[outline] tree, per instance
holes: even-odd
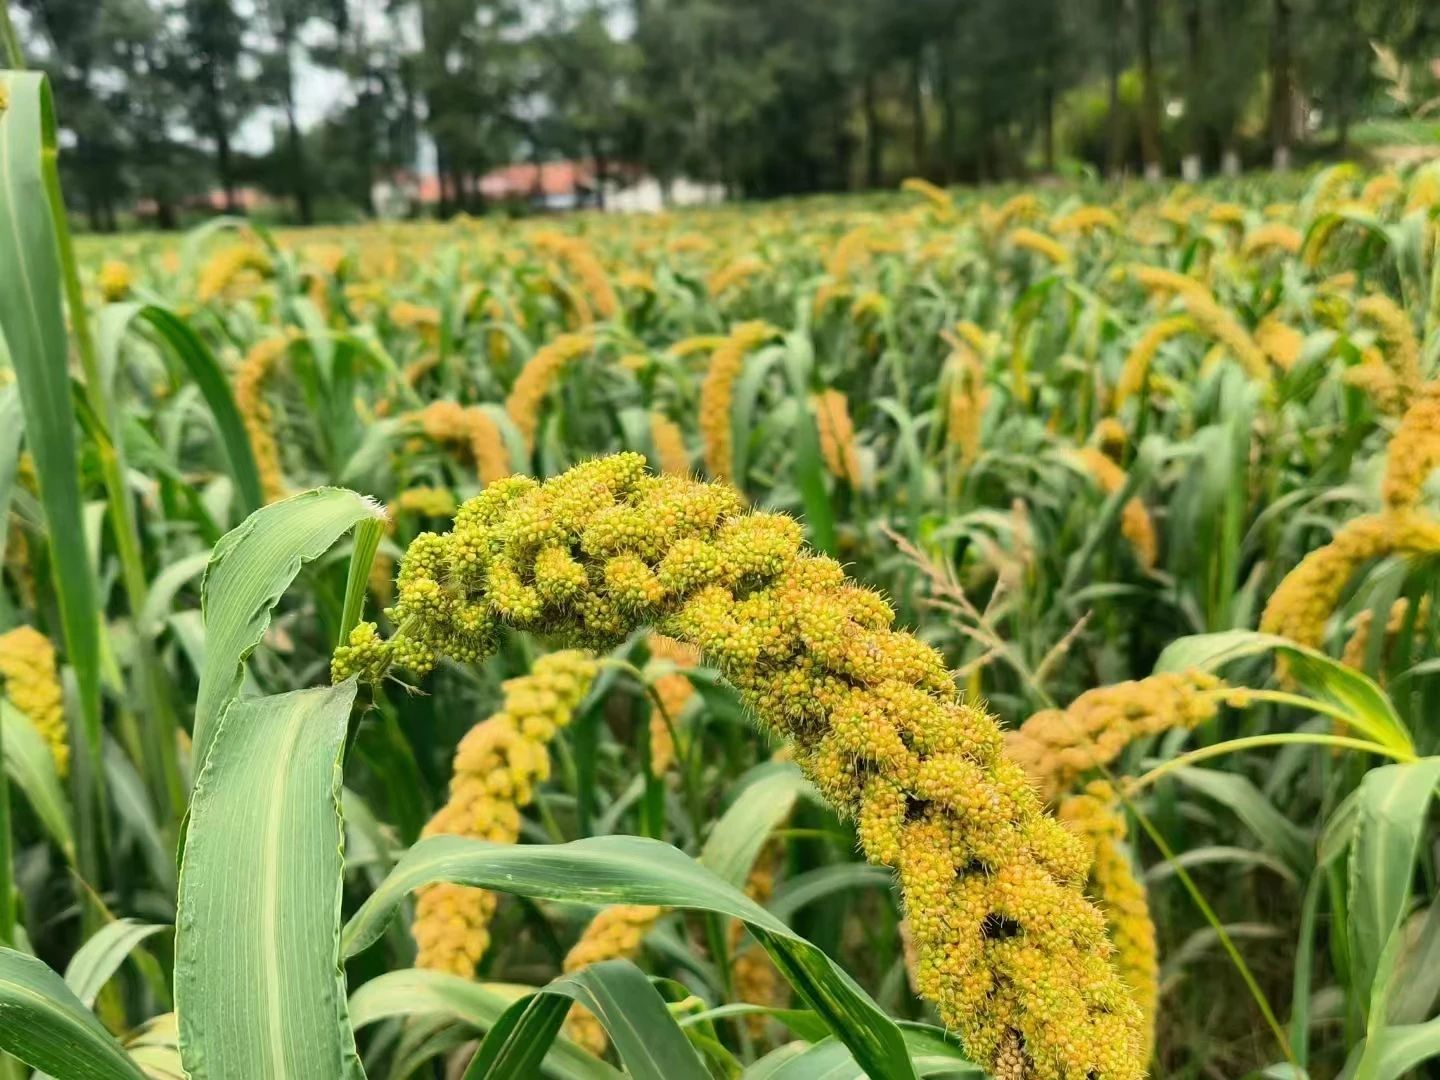
[[[214,145],[217,172],[227,212],[235,212],[235,165],[232,136],[252,105],[251,88],[240,72],[241,59],[246,51],[242,43],[243,25],[230,0],[184,0],[183,50],[177,72],[191,100],[196,129],[207,135]]]

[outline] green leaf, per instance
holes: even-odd
[[[1353,727],[1388,747],[1413,751],[1413,741],[1386,693],[1369,677],[1316,650],[1299,645],[1283,637],[1245,630],[1235,630],[1183,637],[1169,644],[1155,664],[1155,672],[1177,672],[1192,669],[1215,671],[1234,661],[1273,652],[1283,655],[1296,682],[1317,699],[1345,710]]]
[[[788,817],[799,795],[809,789],[809,784],[793,763],[780,763],[773,766],[762,766],[756,770],[750,783],[741,786],[727,809],[712,827],[699,856],[699,862],[732,885],[743,886],[761,850],[776,827]]]
[[[0,946],[0,1040],[0,1052],[6,1052],[57,1080],[143,1080],[144,1074],[56,973],[38,959]]]
[[[0,723],[3,727],[3,754],[5,771],[26,797],[40,822],[66,858],[73,864],[76,852],[70,816],[70,806],[63,789],[50,748],[29,719],[6,699],[0,697]]]
[[[23,411],[17,388],[12,385],[0,387],[0,551],[4,550],[8,540],[8,530],[10,526],[10,509],[19,460],[23,433]],[[0,334],[0,363],[4,363],[7,358],[3,334]]]
[[[855,1062],[845,1045],[832,1037],[800,1050],[782,1047],[746,1070],[741,1080],[866,1080],[867,1074]],[[966,1058],[957,1043],[936,1028],[914,1023],[901,1023],[901,1030],[916,1071],[920,1077],[947,1077],[956,1080],[984,1080],[986,1073]]]
[[[338,952],[343,875],[343,832],[340,814],[341,756],[356,685],[352,679],[336,686],[238,702],[227,710],[195,787],[180,878],[176,941],[175,994],[182,1058],[192,1080],[265,1077],[269,1080],[329,1080],[362,1076],[346,1011],[344,980]]]
[[[304,492],[258,510],[217,542],[201,588],[205,628],[205,656],[195,708],[194,731],[195,762],[203,762],[218,722],[239,691],[245,661],[261,640],[276,604],[297,575],[302,564],[320,556],[357,522],[377,516],[383,511],[371,501],[347,489],[321,488]]]
[[[639,1080],[708,1080],[708,1072],[651,981],[631,961],[620,959],[594,964],[562,977],[511,1005],[487,1035],[465,1074],[465,1080],[522,1080],[535,1075],[573,1001],[578,1002],[594,1014],[606,1031],[629,1075]]]
[[[1368,1037],[1353,1050],[1339,1080],[1397,1080],[1421,1063],[1440,1057],[1440,1016],[1422,1024],[1394,1026],[1382,1028],[1378,1034]]]
[[[350,996],[350,1019],[355,1029],[389,1018],[422,1015],[446,1015],[483,1033],[489,1031],[517,999],[531,992],[533,988],[504,984],[483,984],[447,973],[418,969],[406,969],[386,973],[364,984]],[[619,1080],[620,1072],[562,1036],[555,1040],[541,1064],[540,1073],[562,1080]]]
[[[1218,770],[1186,767],[1175,770],[1172,775],[1186,786],[1212,798],[1229,808],[1254,832],[1261,842],[1276,852],[1302,878],[1307,877],[1314,863],[1313,845],[1305,833],[1275,807],[1249,778],[1239,774],[1222,772]]]
[[[1391,964],[1382,963],[1383,955],[1402,928],[1410,901],[1411,883],[1431,800],[1440,777],[1440,756],[1412,763],[1391,765],[1368,770],[1361,783],[1348,869],[1348,926],[1353,987],[1358,994],[1369,994],[1370,1028],[1375,1029],[1384,1024],[1384,1005]]]
[[[68,660],[76,673],[84,722],[83,746],[91,762],[99,761],[101,736],[99,608],[86,550],[74,414],[72,410],[68,344],[61,300],[62,283],[56,235],[43,172],[43,157],[55,154],[53,108],[47,82],[40,73],[0,72],[0,84],[8,96],[8,106],[0,112],[0,266],[5,267],[5,283],[0,289],[0,332],[5,338],[17,376],[24,413],[27,445],[35,461],[50,548],[52,577],[57,592]]]
[[[532,897],[592,904],[633,903],[705,910],[743,920],[800,995],[875,1078],[914,1078],[898,1028],[837,964],[735,888],[669,845],[640,837],[616,836],[596,837],[559,845],[498,845],[451,836],[435,836],[416,844],[346,925],[343,939],[345,955],[354,955],[378,939],[406,894],[434,881],[447,881]]]
[[[218,361],[204,341],[185,320],[166,308],[151,304],[126,303],[108,306],[101,311],[97,323],[97,348],[102,369],[112,381],[117,370],[120,345],[132,323],[138,320],[148,323],[168,350],[179,359],[206,402],[214,419],[222,450],[246,513],[257,510],[264,502],[260,480],[249,441],[228,380]]]
[[[92,1007],[98,994],[131,952],[147,938],[170,928],[162,924],[149,924],[129,919],[121,919],[107,924],[89,938],[73,957],[65,972],[65,982],[87,1008]]]

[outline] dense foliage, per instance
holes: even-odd
[[[70,203],[95,230],[124,226],[139,208],[148,221],[170,228],[195,214],[246,206],[261,192],[281,201],[263,212],[299,222],[351,219],[374,212],[371,185],[420,168],[436,177],[440,215],[486,208],[480,177],[510,162],[583,158],[609,177],[642,169],[663,181],[686,177],[752,196],[885,188],[912,174],[944,182],[1014,178],[1037,174],[1187,174],[1337,155],[1378,144],[1433,143],[1440,13],[1422,0],[908,0],[146,0],[13,0],[27,53],[52,76],[68,147],[63,173]],[[1429,119],[1408,123],[1430,101]]]

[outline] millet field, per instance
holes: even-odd
[[[896,192],[668,212],[274,230],[225,216],[183,234],[69,238],[40,77],[0,75],[0,745],[0,1077],[11,1080],[478,1078],[1136,1080],[1143,1077],[1399,1080],[1440,1054],[1440,865],[1432,797],[1440,780],[1440,611],[1440,165],[1373,173],[1349,165],[1204,183],[946,190],[915,179]]]

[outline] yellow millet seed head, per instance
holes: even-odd
[[[1083,205],[1065,214],[1056,216],[1051,222],[1051,231],[1057,235],[1078,234],[1087,234],[1095,232],[1114,233],[1120,231],[1120,222],[1116,214],[1108,208],[1090,205]]]
[[[506,410],[528,443],[532,443],[539,424],[540,410],[553,385],[568,364],[591,351],[594,346],[594,338],[588,334],[567,334],[560,335],[536,352],[524,366],[517,378],[506,401]]]
[[[537,249],[554,257],[578,280],[589,308],[604,319],[614,318],[620,308],[619,301],[609,277],[590,244],[581,238],[547,230],[536,234],[532,239]]]
[[[707,290],[712,298],[718,298],[765,270],[765,265],[763,261],[753,256],[744,256],[726,264],[710,275],[707,281]]]
[[[1033,715],[1017,730],[1005,733],[1005,749],[1008,757],[1021,766],[1048,800],[1072,786],[1075,780],[1090,771],[1113,762],[1134,741],[1175,729],[1192,729],[1218,714],[1220,679],[1206,673],[1191,671],[1180,673],[1164,673],[1090,690],[1080,695],[1066,709],[1047,709]]]
[[[1346,523],[1329,542],[1306,555],[1282,581],[1271,596],[1261,616],[1260,629],[1310,647],[1321,646],[1326,625],[1356,570],[1364,563],[1389,554],[1426,555],[1440,552],[1440,524],[1410,509],[1361,517]]]
[[[280,334],[258,340],[250,349],[235,372],[234,387],[236,405],[245,428],[261,483],[262,492],[267,503],[277,501],[285,496],[286,486],[281,465],[279,445],[274,429],[274,412],[264,398],[264,389],[280,362],[285,356],[293,340],[289,335]]]
[[[1280,222],[1266,222],[1248,232],[1242,244],[1242,253],[1249,258],[1276,251],[1293,257],[1299,253],[1304,237],[1297,228]]]
[[[1138,1080],[1144,1069],[1142,1017],[1110,963],[1103,918],[1083,897],[1084,849],[1049,818],[1022,767],[1003,758],[1000,731],[988,714],[963,702],[938,651],[891,625],[893,616],[877,595],[849,584],[838,562],[806,552],[798,524],[782,515],[747,512],[734,490],[681,477],[646,475],[643,456],[629,453],[587,462],[542,484],[511,477],[461,506],[450,534],[417,536],[401,562],[388,659],[424,671],[443,655],[469,662],[486,654],[494,640],[458,621],[475,609],[508,624],[514,595],[525,596],[524,625],[571,644],[607,649],[645,625],[697,648],[707,663],[730,681],[761,727],[789,743],[803,772],[841,812],[862,822],[867,857],[896,867],[916,940],[918,981],[977,1061],[993,1066],[1003,1038],[1016,1031],[1034,1075],[1052,1080]],[[533,582],[540,552],[559,548],[585,570],[584,591],[563,601],[547,598]],[[384,673],[368,626],[336,653],[337,674],[368,663],[371,675]],[[496,776],[522,790],[533,777]]]
[[[1254,336],[1255,341],[1270,360],[1283,371],[1288,371],[1299,359],[1304,343],[1304,336],[1302,332],[1274,316],[1269,316],[1257,326]]]
[[[1125,361],[1116,389],[1116,404],[1117,408],[1141,391],[1146,381],[1154,358],[1162,346],[1171,339],[1196,329],[1194,321],[1188,316],[1174,316],[1151,323],[1136,341]]]
[[[919,196],[926,201],[942,220],[951,217],[954,211],[953,200],[947,191],[927,180],[917,177],[910,177],[903,180],[900,186],[901,190]]]
[[[1269,376],[1268,357],[1250,334],[1229,311],[1220,305],[1208,291],[1193,291],[1182,294],[1182,300],[1197,329],[1211,338],[1237,359],[1251,377],[1260,380],[1267,380]]]
[[[454,494],[448,489],[429,486],[419,486],[404,490],[397,495],[391,506],[392,514],[405,513],[428,517],[447,518],[453,517],[457,508],[457,504]]]
[[[246,242],[223,249],[212,257],[201,269],[198,279],[196,297],[202,304],[226,294],[248,271],[264,276],[271,274],[272,266],[269,256],[255,244]]]
[[[1158,538],[1152,518],[1143,500],[1134,495],[1122,508],[1120,525],[1121,533],[1130,543],[1141,566],[1149,570],[1154,566],[1158,557]],[[1126,475],[1123,469],[1098,448],[1086,447],[1075,452],[1075,458],[1107,496],[1121,489],[1126,482]]]
[[[1353,619],[1351,635],[1346,641],[1342,655],[1342,662],[1356,670],[1365,671],[1373,626],[1373,609],[1365,608]],[[1383,664],[1385,654],[1404,628],[1410,613],[1410,601],[1403,597],[1393,602],[1387,616],[1384,632],[1384,641],[1380,647]],[[1423,635],[1429,619],[1431,609],[1429,596],[1421,598],[1415,617],[1414,625],[1417,638]]]
[[[1069,251],[1059,242],[1049,235],[1031,228],[1022,227],[1011,231],[1007,237],[1007,242],[1014,248],[1032,253],[1053,264],[1060,266],[1068,265],[1071,260]]]
[[[839,390],[829,389],[820,394],[812,395],[811,402],[816,417],[822,457],[828,470],[836,477],[848,483],[852,488],[861,486],[861,471],[853,422],[850,416],[847,399]]]
[[[1090,889],[1095,900],[1105,915],[1109,934],[1115,949],[1115,964],[1144,1016],[1147,1060],[1152,1047],[1159,990],[1158,954],[1155,925],[1149,912],[1145,885],[1132,863],[1125,841],[1128,828],[1112,787],[1105,781],[1094,781],[1081,792],[1062,801],[1056,815],[1080,837],[1091,854]]]
[[[1387,296],[1377,294],[1365,297],[1355,305],[1355,314],[1362,321],[1376,330],[1385,360],[1404,395],[1402,406],[1421,388],[1421,348],[1410,318],[1404,310]]]
[[[678,423],[659,411],[651,411],[650,416],[651,441],[655,450],[656,464],[661,472],[673,475],[689,475],[691,471],[690,464],[690,453],[686,445],[684,434]]]
[[[654,633],[649,640],[651,663],[647,668],[647,675],[655,667],[674,666],[650,677],[650,687],[657,701],[651,712],[649,728],[649,750],[651,773],[661,775],[668,771],[675,759],[674,729],[695,692],[694,685],[688,676],[675,668],[697,667],[701,662],[700,652],[694,646]]]
[[[636,905],[615,905],[599,912],[564,958],[563,969],[568,974],[591,965],[614,959],[628,959],[638,955],[645,936],[665,913],[666,909],[658,906]],[[587,1010],[577,1004],[569,1013],[565,1022],[565,1035],[596,1056],[603,1055],[608,1041],[601,1023]]]
[[[1197,296],[1210,297],[1209,289],[1200,281],[1187,275],[1161,267],[1137,264],[1129,267],[1129,273],[1133,278],[1147,293],[1159,298],[1167,299],[1171,296],[1178,294],[1184,297]]]
[[[539,658],[529,674],[507,681],[502,709],[470,730],[457,747],[448,801],[425,826],[424,835],[453,834],[503,843],[514,843],[519,837],[520,810],[531,802],[535,786],[549,777],[548,743],[567,725],[594,678],[598,666],[592,657],[578,651],[562,651]],[[418,947],[417,966],[470,977],[489,943],[488,925],[497,904],[492,893],[464,886],[438,884],[420,890],[412,932]]]
[[[102,266],[97,276],[97,284],[102,298],[109,303],[122,300],[129,296],[134,284],[134,270],[127,264],[117,260],[108,260]]]
[[[68,734],[63,711],[63,696],[58,674],[54,649],[48,638],[29,626],[20,626],[0,635],[0,678],[3,682],[5,694],[19,711],[29,718],[49,748],[59,774],[63,779],[68,773],[69,753]]]
[[[737,324],[712,354],[707,372],[702,384],[699,411],[699,425],[703,440],[706,468],[716,479],[733,480],[733,438],[731,412],[735,384],[743,370],[746,353],[774,334],[774,330],[766,323],[753,321]]]

